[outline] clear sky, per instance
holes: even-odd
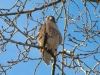
[[[21,62],[16,65],[12,66],[12,68],[7,71],[7,75],[32,75],[34,74],[34,70],[36,66],[39,61],[37,60],[30,60],[27,62]],[[15,45],[12,43],[8,43],[6,47],[7,51],[0,54],[0,64],[4,65],[8,65],[7,61],[16,60],[19,52]],[[75,6],[74,2],[70,2],[69,12],[70,16],[74,15],[73,18],[74,19],[76,19],[84,10],[84,6],[81,0],[75,0],[75,1],[77,4]],[[96,18],[96,16],[94,14],[94,7],[89,3],[87,3],[87,7],[90,14],[87,14],[88,15],[92,16],[90,17],[86,17],[86,13],[83,14],[83,20],[85,24],[87,19],[88,19],[88,28],[90,27],[90,23],[92,26],[90,19],[92,19],[94,21],[98,20],[97,25],[99,30],[100,28],[100,18]],[[37,69],[36,75],[50,75],[51,73],[51,66],[53,65],[47,66],[42,60],[38,68]],[[68,28],[67,35],[70,34],[80,40],[84,40],[85,39],[82,35],[84,34],[80,33],[76,33],[72,31],[74,30],[78,30],[78,29],[74,24],[70,24],[70,26]],[[24,31],[24,27],[26,27],[27,20],[26,18],[26,14],[24,14],[20,16],[17,21],[17,27],[23,31]],[[5,8],[7,9],[12,7],[15,2],[17,1],[13,0],[0,0],[0,9]],[[95,43],[90,43],[87,41],[84,43],[89,45],[85,47],[77,47],[82,50],[91,51],[95,49],[98,45]],[[29,56],[32,58],[37,58],[41,57],[40,53],[39,53],[38,49],[34,48],[31,48],[30,53],[29,51]],[[25,42],[26,38],[20,33],[16,33],[12,40],[15,40],[21,42]],[[83,61],[91,67],[93,67],[96,63],[96,62],[93,58],[93,56],[90,56],[90,57],[84,60],[83,58]],[[32,13],[32,15],[33,19],[37,20],[38,18],[39,22],[41,17],[42,17],[42,11],[44,10],[39,10]],[[65,20],[62,18],[60,18],[57,23],[57,24],[62,35],[63,35],[64,24]],[[29,10],[34,8],[37,7],[36,5],[31,3],[32,2],[28,2],[26,5],[24,10]],[[66,75],[75,75],[75,73],[74,70],[67,67],[66,66],[65,71]],[[36,26],[37,24],[38,23],[29,20],[28,22],[29,24],[29,30]],[[52,15],[54,14],[52,7],[49,7],[45,16]],[[1,30],[1,26],[7,27],[7,25],[1,18],[0,21],[0,28]],[[76,24],[81,28],[83,28],[82,21],[82,17]],[[71,44],[70,45],[74,46],[75,44],[69,41],[68,40],[68,36],[65,41],[65,44]],[[72,50],[73,48],[72,46],[66,45],[65,48],[65,49]],[[34,2],[39,3],[43,3],[43,1],[41,0],[34,0]],[[96,37],[95,36],[96,41],[98,41],[100,45],[100,39],[100,38]],[[12,12],[16,12],[17,11],[16,8],[14,8],[10,11]],[[56,74],[60,75],[60,72],[57,68],[56,73]],[[58,51],[62,50],[62,46],[59,46]],[[83,52],[78,50],[74,53],[81,53]],[[76,74],[77,75],[85,75],[81,72],[79,73]],[[97,10],[100,10],[100,3],[97,8]],[[9,16],[9,18],[13,19],[15,17],[13,16]],[[5,33],[3,34],[7,37],[9,37],[9,35]],[[20,48],[23,52],[24,49],[21,45]],[[99,56],[97,53],[96,58],[98,58],[100,60]],[[60,3],[56,5],[60,7],[61,5],[61,3]],[[61,15],[64,17],[64,10]],[[67,2],[66,5],[66,9],[68,5],[68,3]],[[97,15],[100,15],[100,13],[97,12]],[[54,15],[55,18],[57,18],[57,15]],[[40,22],[42,23],[46,22],[44,21]],[[59,56],[59,59],[61,59],[61,56]],[[69,22],[70,22],[73,20],[71,19]],[[81,9],[80,10],[80,12],[77,10]],[[77,5],[78,5],[79,7],[79,9],[78,8]],[[36,30],[36,34],[37,36],[37,32]],[[92,4],[96,5],[95,3]],[[96,30],[96,28],[93,29]],[[7,30],[10,31],[10,30],[11,29]],[[61,66],[60,63],[59,65]],[[92,40],[91,38],[90,40]],[[68,63],[70,63],[69,61]],[[91,75],[93,75],[92,73]],[[42,4],[41,5],[42,7]]]

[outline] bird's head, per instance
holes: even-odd
[[[46,21],[51,21],[55,23],[56,23],[55,18],[52,16],[48,16],[46,19]]]

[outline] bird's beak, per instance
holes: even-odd
[[[52,20],[52,17],[48,18]]]

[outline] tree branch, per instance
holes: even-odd
[[[29,12],[33,12],[38,10],[42,10],[44,8],[51,6],[60,2],[62,1],[60,0],[58,0],[49,4],[46,4],[40,7],[31,9],[32,10],[21,11],[20,14],[24,14]],[[19,12],[14,12],[10,13],[0,14],[0,16],[6,16],[19,14]]]

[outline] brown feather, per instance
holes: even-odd
[[[51,53],[55,54],[56,52],[56,48],[57,50],[59,43],[60,45],[62,41],[62,37],[56,24],[54,20],[53,22],[54,18],[52,18],[52,15],[49,21],[49,17],[47,17],[47,20],[45,24],[41,26],[38,32],[38,42],[39,46],[42,46],[48,48],[46,49],[51,51]],[[49,61],[52,56],[50,53],[47,52],[50,52],[43,49],[40,49],[40,52],[44,61],[47,65],[49,65]]]

